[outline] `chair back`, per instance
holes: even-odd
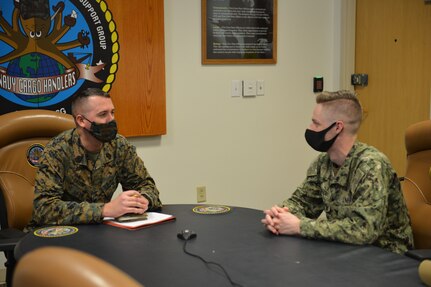
[[[34,193],[34,184],[38,161],[45,145],[51,138],[68,129],[75,127],[73,116],[52,111],[35,109],[37,110],[25,110],[8,113],[0,116],[0,223],[2,229],[9,228],[23,229],[30,219],[32,214]]]
[[[431,161],[431,120],[427,120],[412,125],[407,128],[405,135],[405,142],[407,154],[407,166],[405,175],[405,179],[403,183],[403,192],[409,212],[411,220],[413,232],[415,248],[420,249],[427,249],[431,248]]]
[[[419,275],[422,282],[427,286],[431,286],[431,260],[423,260],[420,264],[418,270]]]
[[[135,287],[144,287],[125,273],[112,265],[92,255],[73,249],[61,247],[42,247],[27,254],[21,258],[16,267],[13,279],[13,287],[77,287],[116,287],[120,286]]]

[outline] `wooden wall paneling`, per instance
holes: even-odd
[[[406,128],[413,123],[428,119],[430,115],[431,61],[431,5],[426,5],[423,0],[357,0],[356,31],[356,47],[355,72],[369,74],[369,83],[367,87],[357,87],[356,90],[363,105],[365,118],[359,133],[359,140],[375,146],[388,156],[399,175],[403,175],[405,171],[406,159],[404,136]]]
[[[125,136],[149,136],[166,134],[166,104],[164,44],[164,1],[156,0],[129,0],[125,1],[111,0],[106,1],[115,21],[120,43],[118,71],[110,92],[116,109],[116,117],[119,127],[119,132]]]

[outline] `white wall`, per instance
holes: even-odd
[[[317,74],[325,77],[325,90],[335,90],[345,85],[342,71],[346,70],[344,54],[351,58],[355,47],[346,47],[355,40],[351,29],[346,32],[351,39],[347,42],[343,33],[346,13],[354,11],[354,0],[278,0],[278,60],[276,65],[201,65],[201,0],[165,0],[165,23],[167,111],[167,135],[161,137],[131,138],[160,190],[163,203],[196,203],[196,186],[206,185],[208,203],[264,209],[287,198],[303,179],[308,165],[316,155],[307,145],[303,135],[309,124],[315,96],[312,92],[312,78]],[[265,80],[265,96],[253,98],[230,98],[231,80],[246,79]],[[346,59],[351,62],[346,69],[351,70],[353,59]],[[0,257],[0,265],[5,259]]]
[[[196,186],[206,185],[208,203],[229,205],[264,209],[287,198],[303,179],[308,165],[317,154],[307,146],[303,133],[309,124],[314,103],[314,95],[312,91],[312,77],[318,74],[325,77],[325,90],[338,90],[340,83],[340,19],[342,0],[278,0],[278,60],[276,65],[201,65],[201,0],[165,0],[165,38],[167,105],[167,135],[153,138],[132,138],[131,142],[137,146],[138,152],[158,185],[163,203],[196,203]],[[230,98],[231,81],[236,79],[265,80],[265,96],[253,98]]]

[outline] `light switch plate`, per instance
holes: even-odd
[[[244,80],[243,83],[243,96],[246,97],[252,96],[256,96],[257,92],[256,94],[257,87],[256,84],[256,80]]]
[[[232,80],[231,91],[231,97],[240,97],[242,94],[242,81],[240,80]]]
[[[265,90],[265,81],[263,80],[257,80],[257,96],[264,96]]]

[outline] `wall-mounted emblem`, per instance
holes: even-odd
[[[101,0],[1,0],[0,5],[0,114],[22,109],[39,108],[54,110],[70,113],[70,97],[80,90],[90,87],[98,87],[106,91],[110,90],[118,68],[119,52],[118,36],[115,23],[105,1]]]

